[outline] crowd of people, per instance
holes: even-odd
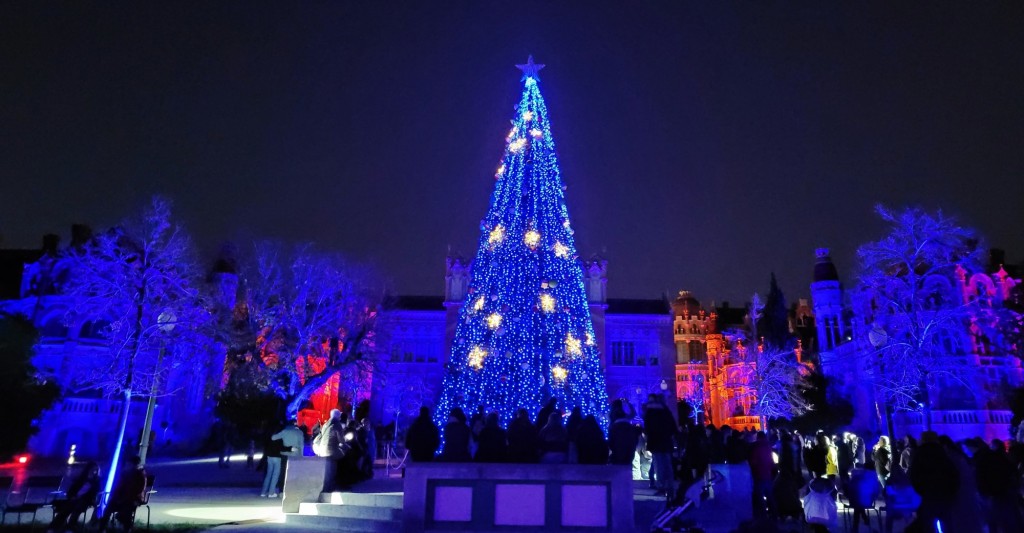
[[[896,521],[902,522],[905,531],[1008,532],[1024,531],[1024,501],[1020,490],[1024,470],[1024,443],[994,440],[987,444],[980,437],[958,442],[930,431],[923,432],[919,441],[908,435],[894,446],[884,434],[869,449],[863,437],[848,432],[836,437],[819,432],[812,437],[805,437],[796,432],[781,430],[767,435],[762,432],[730,437],[748,442],[748,461],[754,483],[752,498],[754,517],[769,520],[802,519],[824,531],[834,526],[839,503],[851,510],[853,531],[859,531],[862,525],[871,532],[869,511],[885,509],[878,528],[891,533]]]
[[[450,462],[499,462],[558,464],[569,463],[601,465],[606,464],[633,465],[635,469],[642,462],[645,479],[649,473],[653,489],[671,498],[677,487],[673,455],[677,448],[679,428],[673,415],[661,396],[652,394],[641,413],[634,412],[628,403],[616,399],[611,405],[607,436],[593,413],[584,416],[578,406],[565,414],[553,399],[540,409],[536,418],[532,420],[527,409],[519,409],[505,429],[501,427],[498,412],[486,413],[482,406],[470,417],[460,408],[454,408],[448,414],[447,421],[441,429],[433,422],[429,409],[423,408],[406,432],[405,445],[413,462],[441,461]]]
[[[791,518],[825,531],[835,527],[840,506],[848,508],[854,531],[870,527],[869,511],[885,509],[877,529],[891,532],[897,522],[905,531],[1024,532],[1024,509],[1021,489],[1024,472],[1024,442],[974,439],[958,442],[926,430],[919,441],[910,435],[894,443],[885,435],[870,440],[849,431],[836,436],[820,431],[810,436],[780,428],[769,433],[723,427],[679,425],[660,395],[651,395],[639,414],[631,411],[628,404],[617,399],[610,410],[607,439],[594,415],[583,416],[577,407],[565,417],[553,400],[532,421],[526,409],[520,409],[505,430],[499,424],[499,414],[478,409],[470,418],[459,408],[452,409],[444,426],[438,428],[425,407],[407,431],[405,443],[413,462],[440,461],[607,464],[633,465],[635,474],[650,479],[651,487],[672,502],[678,491],[705,477],[711,463],[748,464],[752,480],[752,511],[755,519],[775,522]]]
[[[652,394],[637,413],[628,402],[614,400],[607,421],[607,434],[594,414],[583,415],[578,407],[564,413],[554,399],[546,403],[534,419],[526,409],[519,409],[504,429],[498,413],[479,408],[469,416],[459,407],[451,410],[443,427],[438,427],[425,406],[405,432],[404,443],[411,461],[617,465],[632,466],[634,479],[649,479],[651,489],[673,501],[692,484],[707,477],[710,464],[747,464],[750,471],[752,512],[756,521],[774,524],[791,518],[823,531],[835,528],[840,507],[849,508],[854,532],[871,525],[869,511],[885,517],[877,529],[891,532],[898,521],[904,531],[1024,532],[1022,481],[1024,474],[1024,443],[1015,440],[986,442],[977,438],[959,442],[926,430],[918,440],[909,435],[893,443],[886,435],[869,439],[848,431],[834,436],[821,431],[809,436],[782,428],[766,432],[678,423],[661,395]],[[336,409],[325,423],[313,429],[313,450],[328,458],[323,490],[339,490],[372,477],[376,449],[375,434],[364,417],[349,418]],[[272,447],[262,493],[274,496],[279,477],[278,452]],[[272,436],[281,449],[294,450],[301,446],[302,430],[292,427]]]

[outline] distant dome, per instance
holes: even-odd
[[[837,270],[831,259],[828,248],[819,248],[815,251],[817,259],[814,269],[813,278],[813,282],[828,281],[840,281]]]
[[[678,296],[673,302],[671,306],[675,316],[694,315],[698,314],[700,312],[701,308],[700,302],[688,291],[680,291]]]

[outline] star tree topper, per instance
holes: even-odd
[[[523,72],[523,80],[528,78],[539,79],[538,72],[546,66],[543,64],[537,64],[533,62],[532,55],[529,55],[526,64],[519,64],[515,66]]]

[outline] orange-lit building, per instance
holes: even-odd
[[[726,425],[739,429],[760,429],[760,419],[751,411],[757,397],[753,386],[754,362],[748,355],[748,349],[739,342],[734,345],[725,338],[723,331],[730,327],[744,327],[748,320],[746,310],[727,307],[704,309],[696,298],[687,291],[680,291],[678,297],[672,302],[676,395],[678,399],[696,407],[703,421],[718,426]]]

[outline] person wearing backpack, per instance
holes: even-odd
[[[874,508],[875,502],[882,490],[882,487],[875,472],[864,468],[855,468],[852,472],[844,491],[853,515],[853,532],[859,531],[859,526],[862,519],[867,528],[871,531],[869,515],[866,510]]]

